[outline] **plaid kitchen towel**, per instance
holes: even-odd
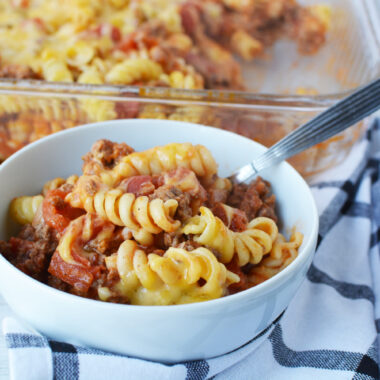
[[[130,379],[175,379],[199,380],[212,378],[217,380],[252,379],[264,380],[268,379],[371,380],[379,378],[379,367],[378,334],[380,327],[380,122],[376,121],[368,132],[366,138],[358,144],[342,164],[315,178],[311,184],[320,214],[320,231],[317,251],[306,280],[285,312],[265,331],[244,346],[226,355],[212,359],[169,365],[160,364],[50,340],[16,320],[8,318],[4,320],[3,328],[9,353],[10,373],[13,380],[39,380],[50,379],[63,380]]]

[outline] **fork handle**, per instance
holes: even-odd
[[[349,127],[373,113],[380,108],[380,78],[360,89],[311,120],[299,127],[270,148],[262,155],[255,159],[252,163],[253,169],[257,172],[275,164],[305,150],[314,145],[324,141]]]

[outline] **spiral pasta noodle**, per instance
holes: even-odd
[[[275,223],[271,219],[262,217],[253,219],[248,225],[246,230],[242,232],[235,232],[226,227],[222,221],[213,214],[211,210],[205,207],[200,207],[200,215],[195,216],[189,220],[183,228],[183,233],[187,235],[195,235],[194,240],[201,244],[214,249],[220,254],[220,261],[224,263],[230,262],[236,253],[239,265],[242,266],[248,263],[256,264],[261,261],[262,257],[266,254],[271,251],[273,242],[276,238],[278,233],[278,229]]]
[[[45,195],[49,191],[54,190],[65,184],[75,185],[75,184],[78,180],[79,177],[77,175],[73,175],[69,177],[66,180],[60,177],[58,177],[46,182],[43,187],[42,194]]]
[[[121,63],[115,65],[106,76],[106,80],[108,83],[119,84],[129,84],[134,82],[138,80],[151,80],[159,78],[163,71],[161,66],[157,63],[152,60],[148,59],[140,58],[130,58]]]
[[[265,46],[259,41],[243,30],[236,30],[231,37],[231,46],[234,51],[240,56],[247,61],[251,60],[263,52]]]
[[[169,83],[171,87],[181,89],[200,89],[204,86],[202,82],[196,75],[192,74],[185,74],[179,71],[173,71],[169,76]]]
[[[69,264],[78,264],[77,260],[73,257],[73,252],[74,246],[76,255],[81,255],[86,256],[86,252],[83,246],[92,239],[93,245],[97,242],[106,242],[112,238],[115,227],[110,223],[100,221],[96,215],[86,214],[72,221],[65,230],[57,247],[57,250],[62,259]],[[101,224],[102,228],[100,230],[96,228],[96,224]],[[79,240],[80,244],[77,244]]]
[[[43,63],[43,73],[45,78],[49,81],[68,82],[73,82],[73,78],[72,74],[65,63],[66,62],[56,59],[52,58],[47,60]]]
[[[88,119],[95,122],[108,120],[112,120],[117,118],[117,114],[115,110],[115,106],[113,102],[109,101],[102,100],[90,98],[85,98],[80,100],[81,106],[88,116]]]
[[[72,99],[65,99],[49,98],[48,100],[41,98],[26,98],[20,99],[19,97],[10,95],[0,95],[0,113],[4,114],[21,113],[25,115],[29,115],[39,113],[43,118],[54,121],[56,120],[63,121],[67,119],[70,119],[75,121],[84,120],[84,115],[78,108],[78,103]]]
[[[298,255],[298,250],[302,243],[303,239],[303,235],[294,229],[288,242],[283,235],[279,234],[273,246],[271,253],[261,261],[259,265],[252,268],[250,274],[249,278],[252,284],[256,285],[272,277],[281,271],[291,263]]]
[[[259,263],[262,259],[264,255],[268,253],[272,250],[273,244],[278,234],[278,228],[272,219],[263,217],[259,217],[252,220],[248,225],[246,230],[238,233],[234,233],[235,250],[238,256],[238,263],[242,266],[248,263],[255,264]]]
[[[123,157],[121,161],[111,170],[104,170],[100,173],[100,177],[103,183],[112,186],[122,179],[136,175],[146,175],[159,174],[165,171],[169,171],[180,167],[184,167],[192,170],[195,174],[201,178],[208,179],[217,173],[217,165],[209,150],[205,147],[201,145],[193,145],[189,143],[173,143],[163,146],[154,148],[141,152],[136,152]],[[86,175],[86,168],[83,169]]]
[[[158,199],[149,200],[147,196],[136,197],[133,193],[124,193],[118,189],[113,189],[108,191],[102,191],[97,193],[92,197],[88,197],[84,204],[84,209],[90,213],[95,213],[104,219],[110,221],[116,225],[121,226],[125,226],[133,230],[137,231],[142,228],[147,231],[154,234],[160,233],[161,231],[172,232],[179,228],[181,222],[172,220],[178,205],[177,201],[173,199],[165,201]]]
[[[151,232],[139,225],[133,214],[133,209],[122,209],[121,214],[118,208],[120,205],[119,201],[123,194],[119,189],[110,190],[109,187],[101,184],[96,176],[87,176],[83,175],[77,179],[73,176],[69,177],[65,182],[71,182],[75,180],[75,186],[73,191],[66,196],[65,201],[75,208],[82,208],[91,213],[97,213],[105,220],[116,221],[118,226],[126,226],[123,230],[126,239],[133,238],[143,246],[151,246],[154,242],[154,238]],[[145,219],[142,219],[143,222],[149,224],[150,229],[158,230],[151,220],[149,215],[146,215]],[[90,195],[87,189],[91,184],[95,184],[95,186],[99,191],[94,194]],[[64,180],[59,178],[52,180],[53,184],[57,181]],[[124,197],[122,204],[127,200],[131,198]],[[157,203],[154,211],[157,215]],[[144,214],[141,211],[139,214],[142,218]],[[144,210],[149,214],[149,208]],[[136,202],[132,202],[132,207]],[[174,203],[169,201],[169,204]],[[168,222],[172,220],[169,218]],[[169,211],[171,210],[169,206]]]
[[[10,213],[13,219],[17,222],[21,224],[27,224],[32,222],[36,213],[38,209],[42,203],[44,198],[42,195],[38,195],[34,196],[23,196],[15,198],[11,203],[10,208]]]
[[[139,249],[134,241],[126,240],[121,245],[116,255],[106,259],[107,267],[116,267],[120,277],[120,281],[116,288],[130,299],[131,304],[170,304],[202,301],[221,297],[229,284],[240,281],[238,276],[228,271],[224,265],[218,261],[214,255],[206,248],[199,248],[189,251],[179,248],[169,248],[162,257],[153,253],[147,255],[143,250]],[[204,282],[203,286],[198,283],[201,278]],[[101,292],[105,293],[104,288]]]

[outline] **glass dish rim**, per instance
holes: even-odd
[[[288,110],[313,111],[326,108],[332,105],[342,98],[349,95],[358,88],[367,84],[362,84],[358,87],[340,92],[324,95],[300,95],[256,93],[241,91],[213,90],[192,90],[163,87],[112,85],[101,85],[55,82],[48,82],[44,80],[14,79],[0,78],[0,95],[24,95],[30,97],[50,97],[66,99],[71,98],[97,98],[112,101],[132,101],[146,103],[156,103],[172,105],[193,105],[226,107],[233,108],[268,109],[272,108],[278,110],[283,108]]]

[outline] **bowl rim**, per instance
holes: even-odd
[[[270,292],[282,284],[291,273],[297,272],[315,251],[315,246],[317,239],[319,227],[319,218],[316,204],[310,188],[306,182],[296,170],[288,163],[284,161],[278,165],[283,166],[295,176],[301,183],[310,199],[310,214],[312,219],[312,227],[310,235],[305,238],[294,261],[281,271],[264,282],[243,291],[230,295],[210,300],[185,304],[165,305],[142,305],[120,304],[91,299],[65,292],[43,283],[24,273],[11,263],[0,253],[0,265],[3,264],[17,275],[29,280],[34,286],[41,287],[41,290],[49,292],[56,297],[60,297],[79,302],[83,302],[83,306],[87,305],[97,307],[103,307],[116,310],[137,310],[153,312],[161,312],[165,310],[169,312],[174,312],[185,311],[189,309],[203,309],[219,305],[243,301],[247,298],[257,298]],[[150,119],[118,119],[81,125],[76,128],[67,129],[51,135],[44,137],[29,144],[21,149],[5,160],[0,166],[0,172],[11,163],[16,160],[26,152],[30,150],[37,149],[42,144],[47,144],[51,140],[63,138],[66,135],[84,133],[88,130],[99,127],[108,128],[114,124],[123,125],[123,129],[126,125],[154,123],[171,125],[171,128],[176,129],[180,126],[183,127],[187,125],[202,131],[208,131],[213,130],[213,133],[217,133],[234,136],[246,141],[262,150],[268,150],[264,146],[248,138],[229,131],[224,130],[188,122]]]

